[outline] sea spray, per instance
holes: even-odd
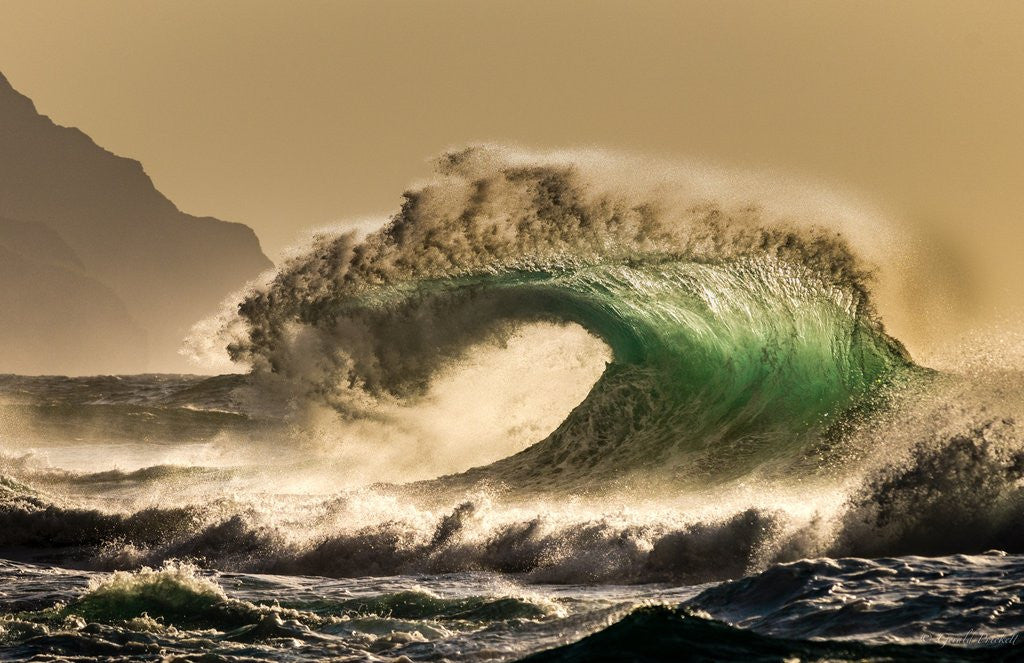
[[[317,236],[307,253],[292,257],[269,282],[251,291],[238,306],[238,317],[223,328],[229,354],[252,368],[276,399],[327,405],[347,419],[373,419],[392,402],[413,399],[427,390],[437,372],[480,345],[527,323],[577,323],[609,346],[613,360],[583,403],[550,435],[520,454],[464,475],[456,484],[500,481],[527,490],[598,490],[613,482],[667,480],[683,485],[733,477],[799,456],[827,421],[912,366],[902,345],[885,335],[871,303],[867,271],[839,235],[787,213],[762,209],[692,182],[616,181],[598,167],[522,155],[497,148],[472,148],[439,158],[436,179],[406,194],[403,207],[382,229],[359,240],[353,235]]]

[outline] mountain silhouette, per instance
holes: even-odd
[[[214,312],[223,299],[270,266],[252,229],[244,225],[184,213],[157,190],[139,162],[110,153],[78,129],[60,126],[38,112],[30,98],[18,93],[0,73],[0,372],[73,374],[195,370],[176,352],[192,323]]]

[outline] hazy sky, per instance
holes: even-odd
[[[850,188],[887,207],[900,222],[921,223],[966,257],[988,303],[1020,303],[1024,255],[1024,2],[863,1],[544,2],[152,2],[1,0],[0,5],[0,70],[57,122],[80,127],[108,149],[141,160],[158,187],[185,210],[247,223],[255,228],[272,258],[305,227],[395,209],[404,186],[427,171],[426,159],[447,147],[484,139],[541,147],[591,145],[710,159],[714,162],[784,169]]]

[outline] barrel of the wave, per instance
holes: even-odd
[[[757,469],[794,460],[825,428],[912,366],[904,349],[867,313],[863,293],[852,287],[845,288],[806,267],[775,259],[741,259],[712,263],[663,258],[589,266],[520,286],[533,292],[551,317],[577,322],[609,344],[615,357],[589,395],[548,438],[515,456],[470,473],[469,477],[498,476],[504,483],[541,489],[568,486],[593,489],[607,480],[665,479],[681,483],[733,478]]]

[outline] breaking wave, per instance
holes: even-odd
[[[0,486],[0,543],[9,559],[59,560],[96,570],[131,569],[184,559],[205,567],[229,571],[352,578],[356,577],[481,572],[508,573],[531,583],[702,583],[726,580],[768,570],[780,563],[818,557],[977,554],[993,549],[1024,553],[1021,525],[1024,518],[1024,456],[1013,423],[1000,421],[949,437],[914,445],[844,485],[828,487],[803,482],[785,490],[765,482],[645,499],[633,495],[560,499],[515,497],[517,491],[424,497],[409,494],[404,487],[377,487],[325,496],[243,495],[124,510],[55,497],[8,478]],[[157,479],[138,479],[137,490],[153,490]],[[214,477],[213,482],[232,481],[231,475]]]
[[[614,177],[591,162],[530,158],[498,148],[473,148],[441,157],[435,180],[406,194],[402,209],[383,228],[367,237],[320,235],[307,252],[292,258],[269,281],[246,296],[222,328],[232,359],[249,364],[263,383],[300,401],[327,404],[346,418],[378,417],[382,403],[410,401],[423,394],[438,371],[479,345],[533,322],[576,323],[607,345],[613,358],[591,391],[554,432],[522,452],[449,481],[462,484],[497,481],[526,490],[590,490],[616,481],[648,482],[656,477],[684,485],[735,477],[797,460],[832,422],[914,368],[901,344],[884,333],[869,296],[867,272],[842,236],[790,210],[744,204],[699,180],[641,181],[618,172]]]

